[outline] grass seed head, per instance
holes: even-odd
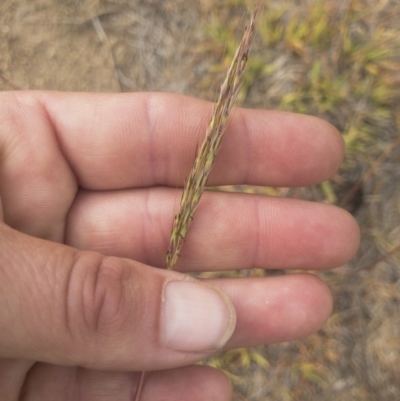
[[[208,177],[215,162],[226,128],[229,116],[242,83],[249,52],[254,35],[256,20],[260,2],[258,0],[249,25],[245,30],[231,63],[224,81],[221,87],[218,99],[206,131],[206,135],[193,164],[191,171],[185,185],[178,212],[175,217],[166,259],[166,269],[172,270],[177,260],[181,249],[195,212],[207,182]]]

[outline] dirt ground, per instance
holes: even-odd
[[[102,92],[162,91],[177,92],[209,99],[215,99],[215,87],[204,85],[205,79],[212,69],[216,60],[207,47],[209,42],[204,28],[211,18],[213,2],[206,1],[115,0],[111,1],[89,0],[1,0],[0,9],[0,91],[14,88]],[[257,352],[268,362],[262,368],[255,357],[245,367],[240,352],[223,358],[222,367],[231,371],[236,390],[235,400],[341,400],[390,401],[400,399],[400,251],[376,264],[371,264],[397,246],[400,242],[400,146],[395,146],[371,177],[362,184],[355,198],[357,204],[351,210],[361,225],[363,240],[358,256],[348,265],[322,275],[335,293],[335,313],[320,333],[302,341],[257,348]],[[352,189],[342,183],[353,184],[399,133],[395,125],[382,126],[383,134],[376,153],[366,156],[348,158],[345,170],[336,178],[338,193]],[[286,75],[276,73],[271,82],[264,83],[274,98],[280,97],[289,76],[303,74],[294,60],[289,66],[290,72]],[[261,86],[250,90],[245,104],[252,107],[277,107],[277,103],[266,97]],[[339,120],[332,112],[327,118],[342,130]],[[389,10],[389,1],[380,1],[382,9]],[[272,52],[278,64],[288,62]],[[296,194],[310,198],[310,191]],[[353,113],[356,108],[343,112]]]
[[[199,42],[203,34],[194,28],[201,17],[201,9],[183,0],[172,2],[119,0],[115,1],[62,1],[38,0],[34,2],[7,0],[0,7],[1,14],[0,49],[0,70],[3,76],[22,89],[43,89],[67,91],[114,92],[129,91],[164,91],[193,94],[191,88],[201,74],[207,72],[207,63],[197,59],[196,65],[192,66],[195,53],[192,45]],[[1,89],[6,90],[10,88],[3,83]]]

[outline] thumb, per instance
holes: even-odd
[[[225,344],[234,330],[236,315],[230,300],[223,292],[179,273],[152,268],[130,260],[104,256],[97,253],[79,251],[70,247],[27,236],[0,222],[0,357],[29,359],[62,365],[75,365],[99,369],[138,370],[156,370],[192,364],[204,358]]]

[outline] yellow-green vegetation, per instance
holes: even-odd
[[[302,341],[247,350],[243,349],[231,351],[211,360],[209,364],[224,370],[237,388],[236,400],[319,400],[388,399],[400,397],[399,368],[400,349],[398,323],[400,312],[398,300],[400,291],[400,257],[398,252],[390,255],[389,267],[383,262],[376,265],[372,262],[398,247],[400,240],[399,196],[395,189],[400,175],[379,178],[379,165],[386,166],[394,171],[399,162],[396,138],[400,133],[400,7],[397,1],[347,0],[342,1],[324,0],[270,0],[262,2],[254,46],[239,99],[243,106],[280,109],[319,116],[334,124],[343,135],[347,150],[346,160],[339,174],[316,188],[300,190],[295,189],[231,187],[222,189],[229,191],[238,190],[272,196],[296,196],[339,205],[356,183],[383,152],[377,168],[365,178],[369,179],[348,199],[354,206],[344,205],[358,217],[363,235],[361,251],[354,262],[333,272],[319,273],[332,289],[335,300],[334,313],[320,333]],[[205,42],[201,46],[215,62],[210,73],[199,83],[202,88],[210,87],[220,79],[232,56],[246,9],[252,7],[253,2],[245,0],[227,0],[207,9],[208,19],[204,29]],[[269,273],[256,269],[252,272],[231,272],[232,276],[261,276]],[[355,199],[358,192],[367,192],[358,205]]]
[[[400,80],[398,76],[400,47],[400,36],[397,24],[388,24],[387,18],[378,18],[380,12],[390,13],[387,2],[376,3],[365,0],[358,0],[339,2],[319,0],[311,0],[299,2],[287,1],[266,1],[258,26],[257,48],[248,63],[248,69],[239,99],[244,104],[275,108],[320,116],[331,122],[342,132],[348,154],[364,152],[369,155],[372,146],[375,150],[386,144],[380,144],[381,128],[398,121],[398,110],[393,106],[400,103]],[[243,22],[243,13],[252,1],[223,1],[220,10],[212,15],[205,31],[209,39],[209,48],[224,55],[222,62],[215,63],[212,74],[202,83],[209,86],[222,72],[232,55],[237,31]],[[336,203],[337,198],[328,182],[322,186],[322,192],[329,203]]]
[[[299,2],[285,0],[281,1],[266,1],[258,26],[257,48],[248,64],[248,70],[240,98],[245,104],[249,90],[260,91],[266,97],[265,104],[277,108],[326,117],[341,129],[349,151],[357,151],[377,134],[373,126],[383,120],[394,118],[393,104],[400,99],[398,73],[400,46],[399,29],[396,24],[388,26],[386,18],[379,20],[379,12],[390,13],[390,7],[384,7],[387,2],[376,2],[360,0],[338,2],[322,0],[311,0]],[[237,31],[243,22],[243,11],[252,1],[222,1],[220,12],[213,13],[205,30],[210,41],[210,48],[224,54],[223,61],[215,64],[213,77],[207,79],[206,85],[223,71],[233,54]]]

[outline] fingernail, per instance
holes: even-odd
[[[229,298],[219,289],[197,282],[182,281],[178,282],[169,282],[164,289],[164,295],[162,319],[162,340],[166,346],[177,351],[196,352],[206,352],[221,348],[231,336],[235,328],[236,318],[235,310]]]

